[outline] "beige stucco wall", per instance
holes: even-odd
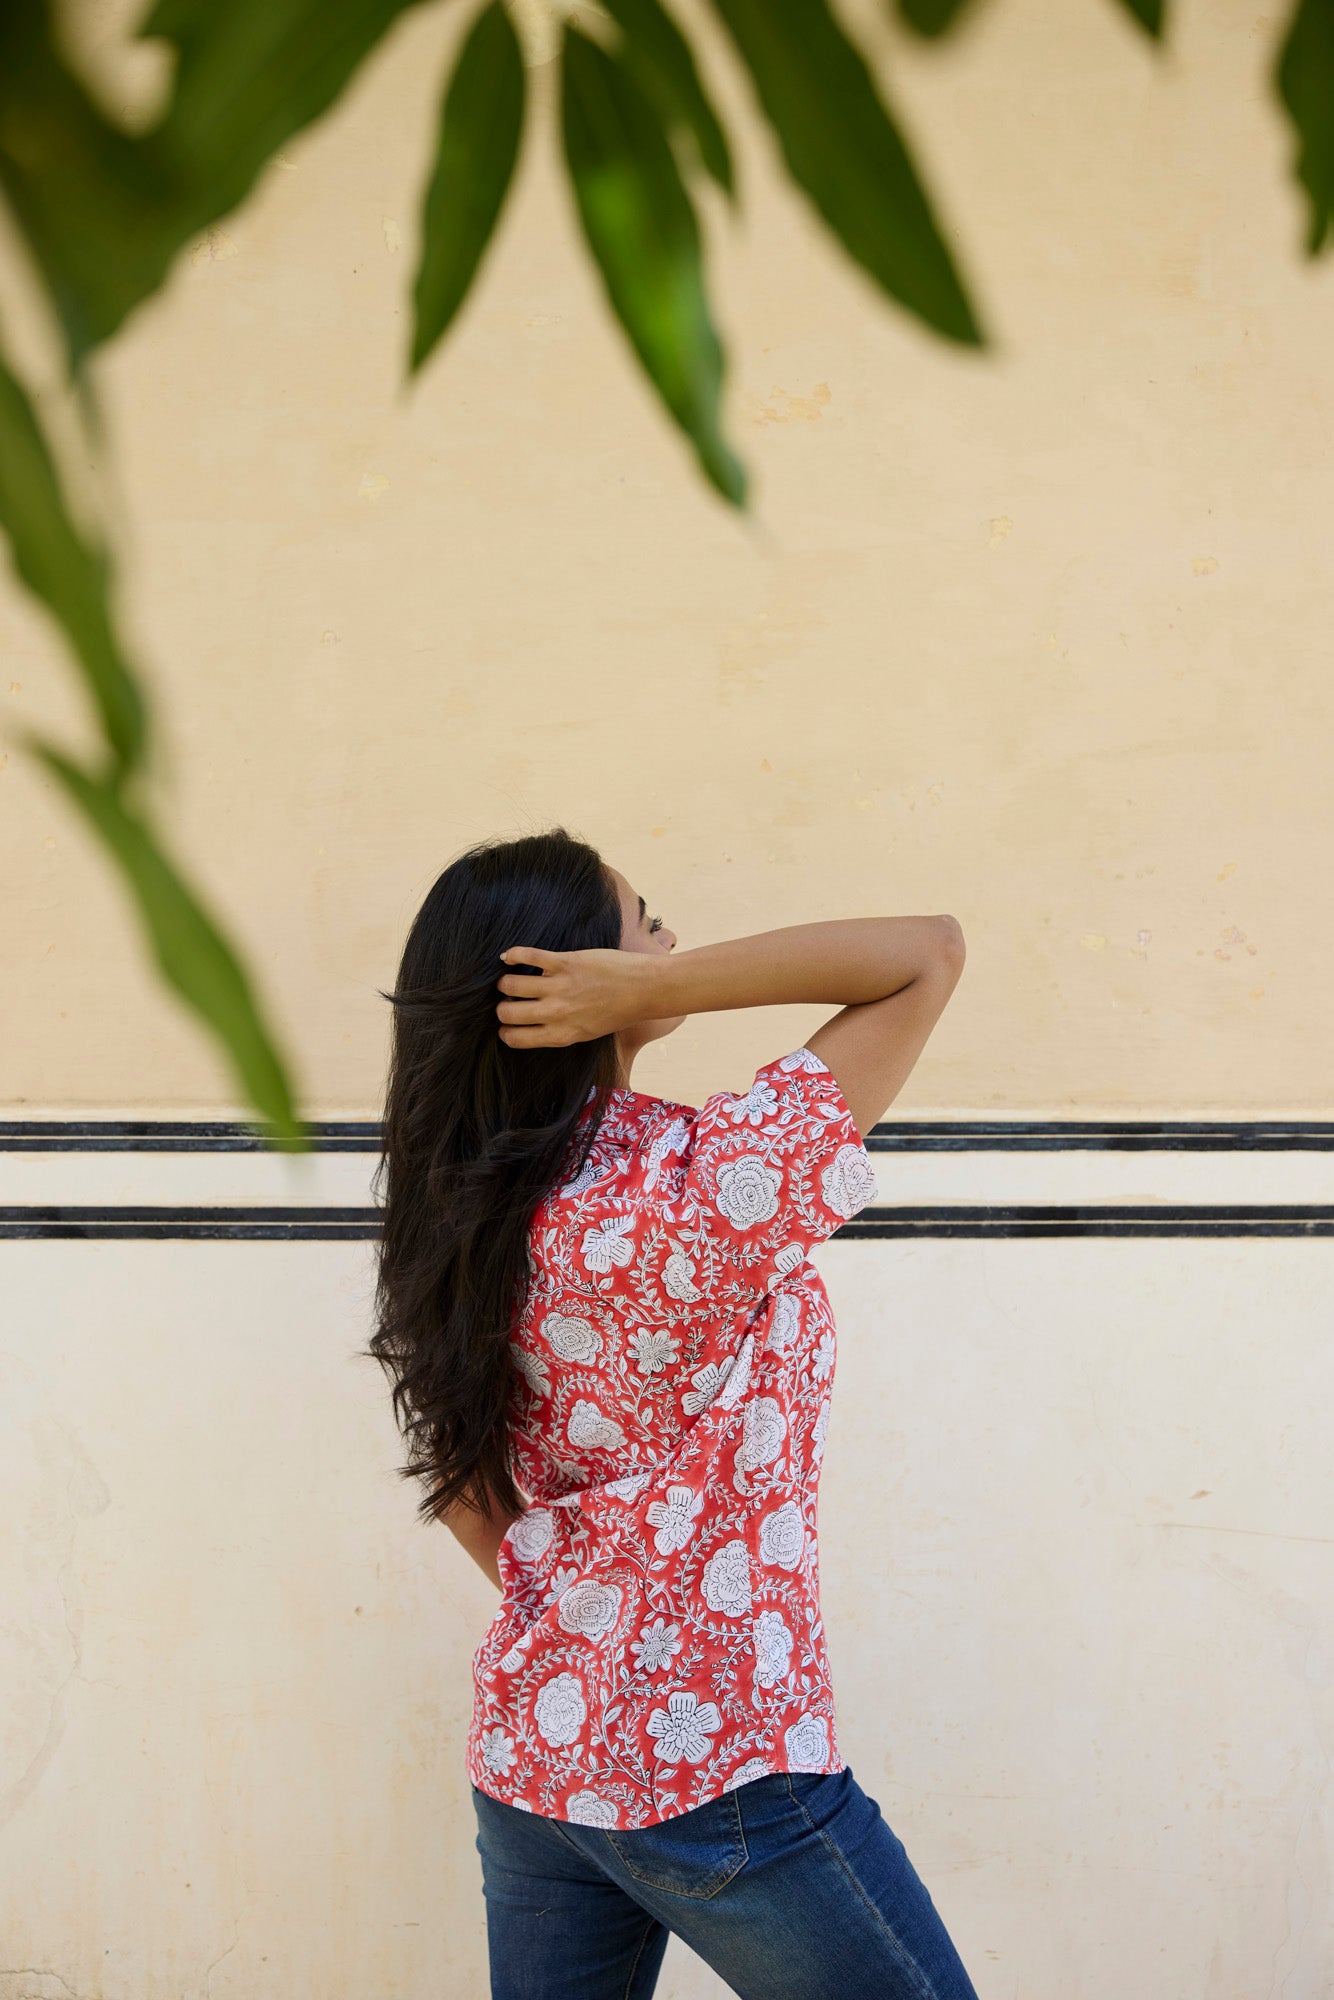
[[[990,357],[960,357],[873,296],[788,192],[732,66],[717,84],[740,138],[742,218],[709,204],[713,290],[732,351],[730,427],[755,476],[755,516],[738,520],[706,492],[606,316],[557,173],[543,69],[518,192],[465,320],[411,395],[400,388],[418,192],[453,15],[437,7],[405,20],[331,119],[290,147],[250,205],[204,241],[99,363],[121,493],[126,608],[156,695],[174,840],[247,949],[311,1117],[377,1115],[391,981],[405,928],[439,866],[478,836],[562,821],[599,843],[689,944],[827,914],[953,910],[970,943],[965,978],[893,1114],[1334,1115],[1327,935],[1314,917],[1330,831],[1327,558],[1334,276],[1298,258],[1302,220],[1263,76],[1278,21],[1234,0],[1183,3],[1159,58],[1110,5],[993,0],[944,52],[908,47],[867,0],[854,13],[880,53],[998,339]],[[823,1509],[826,1614],[850,1760],[907,1842],[988,2000],[1320,2000],[1329,1976],[1330,1703],[1327,1242],[835,1243],[823,1253],[843,1340]],[[351,1357],[368,1332],[368,1245],[6,1242],[0,1378],[0,1883],[2,2000],[248,2000],[285,1993],[481,1996],[483,1933],[461,1758],[469,1660],[492,1600],[449,1542],[415,1527],[377,1370]],[[58,794],[3,736],[3,717],[86,744],[84,702],[43,621],[5,579],[0,604],[7,1001],[0,1094],[10,1116],[244,1114],[221,1059],[153,976],[117,884]],[[637,1085],[693,1101],[801,1040],[819,1009],[693,1020],[636,1067]],[[1200,1158],[1172,1199],[1331,1199],[1324,1155],[1302,1164]],[[153,66],[114,47],[124,8],[87,7],[84,34],[110,91],[143,102]],[[80,1200],[73,1164],[9,1156],[3,1201]],[[1002,1155],[979,1199],[1069,1199],[1059,1162],[1035,1181]],[[150,1194],[115,1165],[122,1199],[215,1199],[187,1162],[156,1161]],[[27,366],[49,380],[39,322],[17,293],[5,309]],[[292,1183],[255,1162],[216,1198],[281,1199]],[[667,2000],[703,2000],[719,1988],[674,1951]],[[895,1161],[884,1198],[916,1198],[911,1163]],[[1137,1199],[1153,1175],[1136,1162],[1115,1193]],[[363,1159],[336,1198],[365,1201]]]
[[[607,317],[558,175],[551,118],[530,129],[518,192],[465,320],[412,395],[401,390],[417,204],[439,76],[457,26],[438,8],[405,19],[341,109],[274,166],[255,201],[202,244],[108,354],[101,371],[126,509],[128,608],[158,695],[177,840],[250,951],[309,1108],[369,1110],[382,1077],[387,985],[408,919],[440,865],[476,836],[565,818],[605,848],[689,943],[827,913],[952,909],[970,940],[968,975],[903,1104],[930,1107],[1306,1110],[1333,1105],[1327,944],[1310,912],[1330,828],[1327,556],[1334,264],[1305,265],[1284,133],[1262,87],[1276,22],[1233,0],[1184,6],[1158,59],[1111,6],[994,0],[944,53],[895,45],[886,66],[998,341],[988,359],[952,351],[874,295],[788,192],[731,65],[718,83],[741,134],[742,219],[711,207],[714,294],[732,349],[731,430],[755,474],[755,519],[739,520],[706,492]],[[14,1018],[0,1054],[0,1099],[37,1106],[231,1106],[231,1075],[147,969],[118,887],[53,788],[11,747],[4,773]],[[41,621],[7,584],[0,599],[6,713],[83,742],[83,700]],[[772,1041],[761,1021],[695,1024],[643,1063],[645,1087],[704,1091]],[[102,68],[142,96],[143,65],[117,62],[100,8]],[[859,10],[881,49],[891,38],[870,3]]]

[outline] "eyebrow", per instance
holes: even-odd
[[[646,915],[646,902],[642,895],[638,896],[639,907],[639,911],[641,922]]]

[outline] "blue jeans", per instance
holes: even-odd
[[[542,1818],[473,1791],[486,1902],[492,2000],[650,2000],[670,1933],[674,1932],[744,2000],[977,2000],[977,1995],[925,1887],[878,1808],[846,1770],[833,1775],[772,1774],[658,1825],[622,1833]]]

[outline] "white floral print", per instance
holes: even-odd
[[[683,1303],[694,1303],[704,1295],[695,1284],[695,1268],[689,1257],[678,1247],[670,1253],[664,1264],[662,1277],[664,1288],[673,1299]]]
[[[795,1771],[815,1772],[824,1770],[829,1760],[828,1722],[824,1716],[805,1712],[798,1720],[785,1731],[784,1740],[789,1768]]]
[[[800,1071],[817,1074],[827,1066],[809,1048],[803,1047],[779,1059],[778,1067],[785,1073]]]
[[[646,1511],[646,1521],[657,1530],[654,1541],[659,1554],[665,1555],[684,1548],[695,1531],[695,1520],[703,1508],[703,1496],[689,1486],[675,1485],[668,1488],[666,1499],[652,1503]]]
[[[531,1628],[518,1637],[498,1662],[498,1670],[508,1674],[516,1673],[523,1665],[532,1641],[532,1632]]]
[[[690,1127],[687,1120],[679,1118],[674,1120],[652,1142],[647,1153],[644,1178],[646,1188],[652,1190],[656,1188],[665,1162],[669,1157],[682,1153],[688,1144]]]
[[[640,1329],[632,1338],[631,1345],[638,1371],[645,1376],[659,1372],[677,1358],[678,1351],[676,1343],[671,1334],[664,1330]]]
[[[615,1449],[625,1442],[625,1434],[620,1425],[605,1416],[594,1403],[586,1399],[579,1399],[575,1403],[567,1423],[566,1432],[569,1442],[579,1448],[592,1449]]]
[[[507,1536],[516,1554],[525,1562],[535,1562],[550,1545],[554,1531],[554,1519],[549,1509],[534,1505],[527,1509],[508,1529]]]
[[[721,1728],[721,1716],[717,1706],[712,1700],[701,1704],[693,1692],[682,1691],[669,1694],[667,1708],[656,1708],[650,1714],[646,1725],[649,1736],[655,1739],[654,1755],[663,1763],[700,1762],[709,1755],[712,1735]]]
[[[482,1760],[488,1772],[502,1776],[507,1774],[517,1757],[516,1744],[503,1728],[497,1727],[483,1733],[481,1745]]]
[[[788,1681],[791,1669],[791,1654],[794,1642],[792,1632],[779,1612],[767,1610],[760,1613],[755,1622],[755,1679],[759,1686],[766,1688]]]
[[[759,1778],[772,1774],[772,1768],[763,1757],[751,1757],[728,1776],[723,1785],[723,1792],[731,1792]]]
[[[560,1192],[563,1198],[569,1199],[582,1194],[607,1171],[605,1163],[600,1163],[595,1153],[590,1153],[578,1173],[561,1187]]]
[[[710,1610],[738,1619],[748,1614],[752,1605],[752,1592],[749,1556],[745,1541],[735,1539],[725,1544],[704,1566],[701,1586],[705,1602]]]
[[[564,1589],[558,1601],[558,1621],[564,1631],[579,1634],[590,1640],[600,1640],[613,1630],[617,1622],[622,1601],[622,1591],[616,1586],[602,1583],[593,1578],[583,1578]]]
[[[782,1172],[768,1167],[760,1155],[745,1155],[719,1167],[717,1175],[718,1209],[736,1228],[745,1229],[770,1219],[777,1213],[779,1192],[783,1181]]]
[[[765,1081],[757,1080],[745,1097],[739,1099],[731,1109],[731,1117],[735,1123],[747,1122],[753,1126],[759,1127],[776,1111],[778,1103],[777,1095],[772,1085]]]
[[[588,1363],[594,1361],[601,1350],[601,1340],[595,1328],[586,1317],[551,1312],[543,1320],[541,1330],[543,1337],[560,1358],[568,1362]]]
[[[775,1294],[766,1346],[773,1352],[781,1353],[787,1348],[799,1328],[800,1310],[797,1297],[788,1291]]]
[[[566,1818],[575,1824],[606,1829],[618,1827],[619,1813],[615,1802],[604,1797],[592,1790],[586,1788],[567,1799]]]
[[[737,1463],[748,1472],[771,1463],[780,1455],[786,1435],[786,1422],[780,1406],[772,1397],[756,1396],[746,1404],[741,1445]]]
[[[566,1671],[558,1674],[541,1687],[534,1705],[534,1716],[537,1728],[549,1745],[564,1746],[577,1740],[587,1719],[587,1708],[582,1685],[574,1674]]]
[[[681,1647],[680,1627],[659,1616],[641,1629],[639,1636],[633,1643],[638,1671],[652,1673],[666,1669]]]
[[[651,1474],[644,1473],[627,1476],[607,1482],[606,1491],[620,1499],[628,1501],[633,1500],[641,1496],[651,1483]]]
[[[749,1386],[753,1361],[754,1345],[753,1334],[747,1333],[726,1373],[726,1379],[716,1398],[716,1402],[721,1409],[728,1410],[733,1409],[745,1394]]]
[[[733,1361],[729,1358],[720,1363],[707,1363],[690,1377],[693,1387],[682,1395],[682,1407],[687,1414],[696,1415],[712,1403],[732,1369]]]
[[[848,1144],[841,1147],[821,1175],[821,1192],[826,1205],[839,1216],[849,1219],[879,1194],[878,1186],[864,1147]]]
[[[801,1560],[805,1538],[805,1531],[800,1509],[794,1501],[788,1501],[775,1511],[762,1517],[759,1536],[759,1552],[762,1563],[791,1571],[797,1568]]]
[[[526,1510],[498,1546],[503,1602],[476,1652],[467,1771],[477,1787],[525,1812],[628,1831],[679,1815],[774,1770],[843,1770],[818,1597],[814,1506],[829,1412],[835,1322],[811,1250],[834,1234],[871,1179],[866,1151],[836,1078],[808,1049],[760,1066],[748,1090],[717,1092],[698,1109],[624,1089],[590,1094],[566,1171],[532,1211],[525,1250],[531,1281],[513,1325],[508,1437],[511,1469]]]
[[[546,1395],[550,1388],[550,1380],[546,1365],[541,1357],[528,1351],[515,1342],[509,1342],[509,1353],[515,1366],[535,1394]]]
[[[630,1263],[634,1254],[634,1247],[627,1234],[633,1226],[633,1217],[623,1215],[609,1219],[598,1227],[585,1232],[582,1244],[582,1256],[587,1267],[594,1272],[609,1273],[614,1266],[623,1266]]]
[[[557,1602],[570,1587],[578,1580],[580,1573],[577,1565],[564,1565],[556,1568],[543,1595],[543,1604],[548,1605]]]

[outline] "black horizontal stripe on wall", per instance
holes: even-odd
[[[868,1208],[836,1231],[836,1241],[907,1237],[1056,1237],[1079,1236],[1152,1237],[1334,1236],[1334,1204],[1079,1204],[979,1205],[959,1203]]]
[[[84,1152],[199,1153],[230,1152],[281,1153],[296,1150],[283,1142],[268,1140],[254,1125],[232,1121],[118,1120],[0,1120],[0,1152]],[[311,1152],[379,1153],[382,1144],[379,1121],[314,1121],[308,1126]]]
[[[866,1142],[870,1152],[919,1153],[1010,1151],[1334,1151],[1334,1120],[1023,1120],[897,1121],[876,1125]],[[0,1152],[285,1152],[294,1148],[266,1139],[254,1124],[219,1120],[57,1120],[0,1120]],[[380,1121],[310,1121],[310,1150],[317,1152],[380,1153]]]
[[[261,1206],[242,1204],[200,1205],[105,1204],[101,1205],[36,1204],[0,1206],[0,1238],[127,1239],[332,1240],[375,1240],[380,1234],[379,1211],[373,1207],[320,1205]]]
[[[834,1241],[910,1237],[1205,1236],[1334,1237],[1334,1204],[1082,1204],[980,1205],[939,1203],[867,1209],[835,1232]],[[0,1206],[0,1238],[300,1240],[375,1240],[380,1233],[379,1211],[373,1207],[124,1205],[90,1206],[35,1204]]]

